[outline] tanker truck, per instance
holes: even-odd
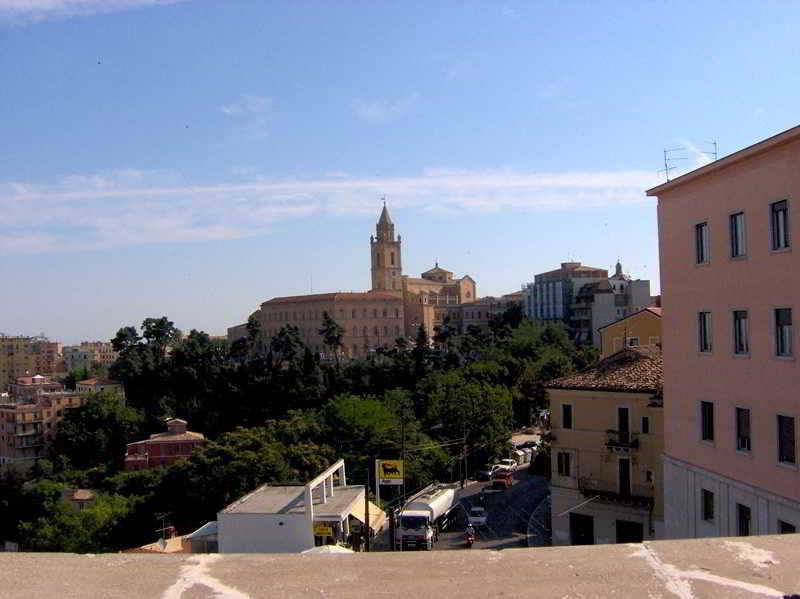
[[[421,549],[432,550],[434,542],[438,539],[438,528],[447,514],[456,503],[456,489],[458,485],[432,484],[410,498],[400,512],[397,521],[395,543],[399,549]]]

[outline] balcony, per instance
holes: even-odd
[[[606,430],[607,436],[605,445],[611,450],[620,453],[629,453],[631,449],[639,449],[639,441],[636,435],[630,432],[626,431]]]
[[[584,477],[578,479],[578,487],[582,494],[589,499],[593,498],[597,501],[605,503],[652,509],[654,505],[653,486],[632,484],[630,492],[620,491],[615,481],[600,480]]]

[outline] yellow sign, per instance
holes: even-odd
[[[402,484],[403,476],[403,471],[404,465],[403,460],[379,460],[378,467],[378,475],[381,484],[397,485]]]
[[[314,536],[327,537],[334,537],[333,527],[325,523],[315,523],[313,529],[314,527]]]

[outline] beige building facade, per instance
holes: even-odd
[[[329,352],[320,333],[325,312],[344,329],[340,357],[352,358],[366,355],[380,348],[392,347],[399,337],[415,338],[420,325],[424,325],[430,339],[436,326],[441,325],[447,315],[457,313],[461,306],[476,301],[477,285],[469,275],[456,279],[453,273],[436,265],[417,278],[404,275],[402,269],[402,238],[395,234],[395,228],[385,204],[376,226],[376,234],[370,237],[371,277],[372,289],[365,292],[341,292],[272,298],[251,315],[259,322],[267,338],[273,337],[286,325],[297,326],[304,343],[313,351],[325,354]],[[232,342],[246,335],[246,324],[228,328],[228,340]]]
[[[8,391],[10,384],[19,377],[40,374],[49,374],[65,372],[65,368],[61,354],[62,345],[57,342],[53,342],[45,337],[9,336],[0,334],[0,393]]]
[[[67,410],[83,405],[86,400],[85,394],[64,391],[63,386],[45,376],[37,375],[33,377],[22,377],[12,384],[10,394],[0,400],[0,465],[22,461],[30,461],[46,455],[49,446],[55,436]]]
[[[606,357],[621,350],[625,347],[642,347],[650,349],[660,348],[662,331],[661,324],[661,307],[649,307],[614,322],[599,329],[600,337],[601,357]]]
[[[663,537],[663,496],[661,456],[663,449],[663,403],[661,391],[662,362],[659,354],[627,348],[576,374],[552,381],[547,385],[551,408],[552,446],[551,510],[553,545],[637,542]]]

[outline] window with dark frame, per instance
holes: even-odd
[[[740,504],[736,504],[737,510],[737,532],[739,536],[749,536],[751,533],[751,511],[750,507]]]
[[[711,312],[698,312],[698,351],[703,352],[710,352],[712,349]]]
[[[572,404],[562,404],[562,428],[567,429],[573,429]]]
[[[784,200],[771,204],[771,222],[772,244],[772,250],[779,250],[788,248],[790,242],[789,238],[788,219],[788,201]]]
[[[710,245],[709,228],[707,222],[695,224],[696,259],[696,263],[699,264],[708,263],[710,260]]]
[[[745,408],[740,408],[736,407],[736,448],[740,451],[751,451],[750,422],[750,410]]]
[[[701,439],[705,441],[714,441],[714,409],[713,402],[701,401]]]
[[[782,463],[791,464],[796,464],[795,433],[795,420],[793,417],[777,415],[778,451],[778,461]]]
[[[792,312],[791,308],[779,308],[775,310],[775,331],[776,355],[780,357],[788,357],[792,356]]]
[[[749,339],[748,316],[748,312],[745,310],[738,310],[733,312],[734,346],[734,354],[749,354]]]
[[[642,434],[649,434],[650,432],[650,428],[649,417],[643,415],[642,419],[641,430]]]
[[[702,516],[703,520],[708,521],[712,521],[714,518],[714,493],[705,489],[701,489],[702,501]]]
[[[741,212],[730,215],[730,232],[731,254],[732,259],[733,258],[741,257],[746,255],[744,213]]]
[[[559,452],[557,457],[558,465],[558,472],[559,476],[564,476],[568,477],[571,476],[570,454],[563,452]]]

